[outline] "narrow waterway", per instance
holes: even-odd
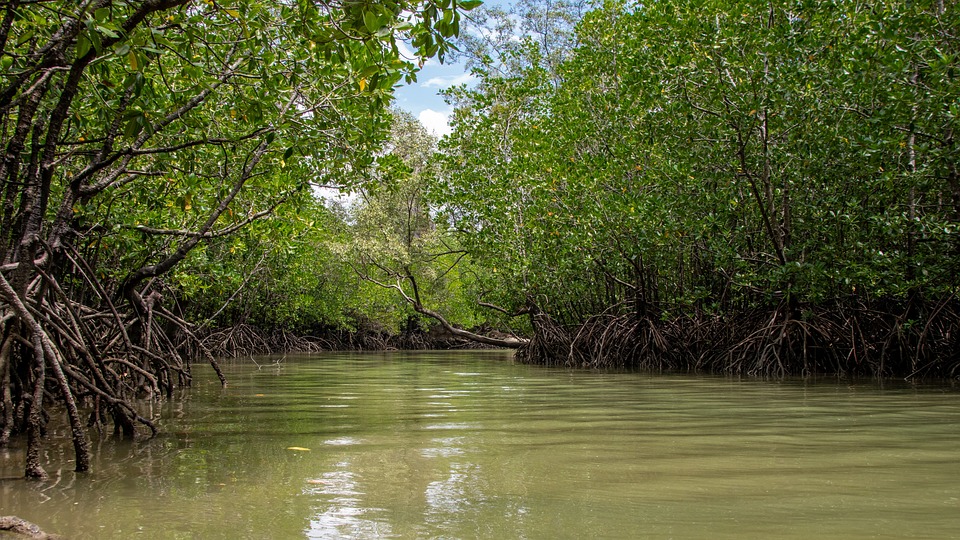
[[[195,366],[196,384],[177,401],[161,405],[163,434],[150,441],[122,442],[108,436],[95,441],[94,473],[72,473],[72,450],[64,432],[57,431],[45,457],[52,480],[32,484],[22,480],[22,446],[0,450],[0,515],[17,515],[72,538],[249,538],[253,539],[318,538],[711,538],[960,538],[960,391],[943,386],[869,382],[732,380],[724,377],[571,371],[514,364],[507,352],[332,354],[232,360],[224,365],[231,386],[221,390],[208,366]]]

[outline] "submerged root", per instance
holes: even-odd
[[[46,474],[40,460],[43,433],[52,410],[62,413],[68,422],[75,449],[75,471],[87,471],[90,466],[88,428],[101,429],[105,411],[113,419],[115,432],[131,438],[136,436],[138,428],[147,428],[151,437],[157,431],[153,421],[138,413],[138,400],[172,394],[174,388],[190,384],[189,364],[170,338],[170,327],[187,328],[188,324],[162,307],[160,294],[147,288],[129,293],[128,303],[117,304],[88,266],[74,253],[65,255],[72,265],[63,282],[41,269],[35,269],[37,278],[18,288],[0,273],[0,438],[0,445],[5,445],[15,436],[27,435],[25,474],[26,478],[43,478]]]
[[[17,535],[22,538],[37,540],[55,540],[63,538],[43,531],[38,525],[15,516],[0,516],[0,531],[7,531]]]

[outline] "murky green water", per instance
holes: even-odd
[[[743,381],[711,377],[575,372],[514,365],[506,353],[460,353],[294,356],[260,369],[247,359],[225,365],[232,386],[222,391],[207,367],[196,367],[197,383],[183,401],[164,405],[164,435],[147,442],[97,441],[93,474],[72,473],[70,444],[51,448],[47,455],[52,480],[33,484],[14,478],[22,473],[22,447],[0,452],[0,514],[15,514],[73,538],[782,538],[960,538],[960,393],[951,389],[894,385]]]

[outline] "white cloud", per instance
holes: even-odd
[[[423,62],[421,69],[425,67],[432,67],[439,65],[435,58],[419,58],[408,42],[399,39],[394,41],[396,42],[401,59],[413,62]]]
[[[425,126],[428,131],[439,137],[450,134],[452,130],[448,123],[451,112],[445,112],[435,111],[431,109],[425,109],[419,113],[418,118],[421,123]]]
[[[443,89],[471,82],[475,79],[474,75],[467,73],[448,76],[440,76],[431,78],[422,84],[421,86],[428,88],[435,87]]]
[[[401,58],[408,60],[413,60],[416,58],[416,54],[414,52],[407,44],[407,43],[401,40],[396,40],[395,42],[398,48]]]

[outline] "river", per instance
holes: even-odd
[[[737,379],[712,376],[574,371],[515,364],[507,352],[376,353],[236,359],[223,364],[231,386],[222,390],[208,366],[195,366],[195,385],[177,400],[155,405],[163,432],[153,440],[119,441],[110,436],[94,439],[93,473],[72,473],[72,451],[65,429],[54,429],[44,457],[51,480],[31,483],[22,480],[23,440],[0,452],[0,515],[17,515],[71,538],[271,539],[322,538],[655,538],[659,539],[736,538],[960,538],[960,390],[947,386],[898,383]]]

